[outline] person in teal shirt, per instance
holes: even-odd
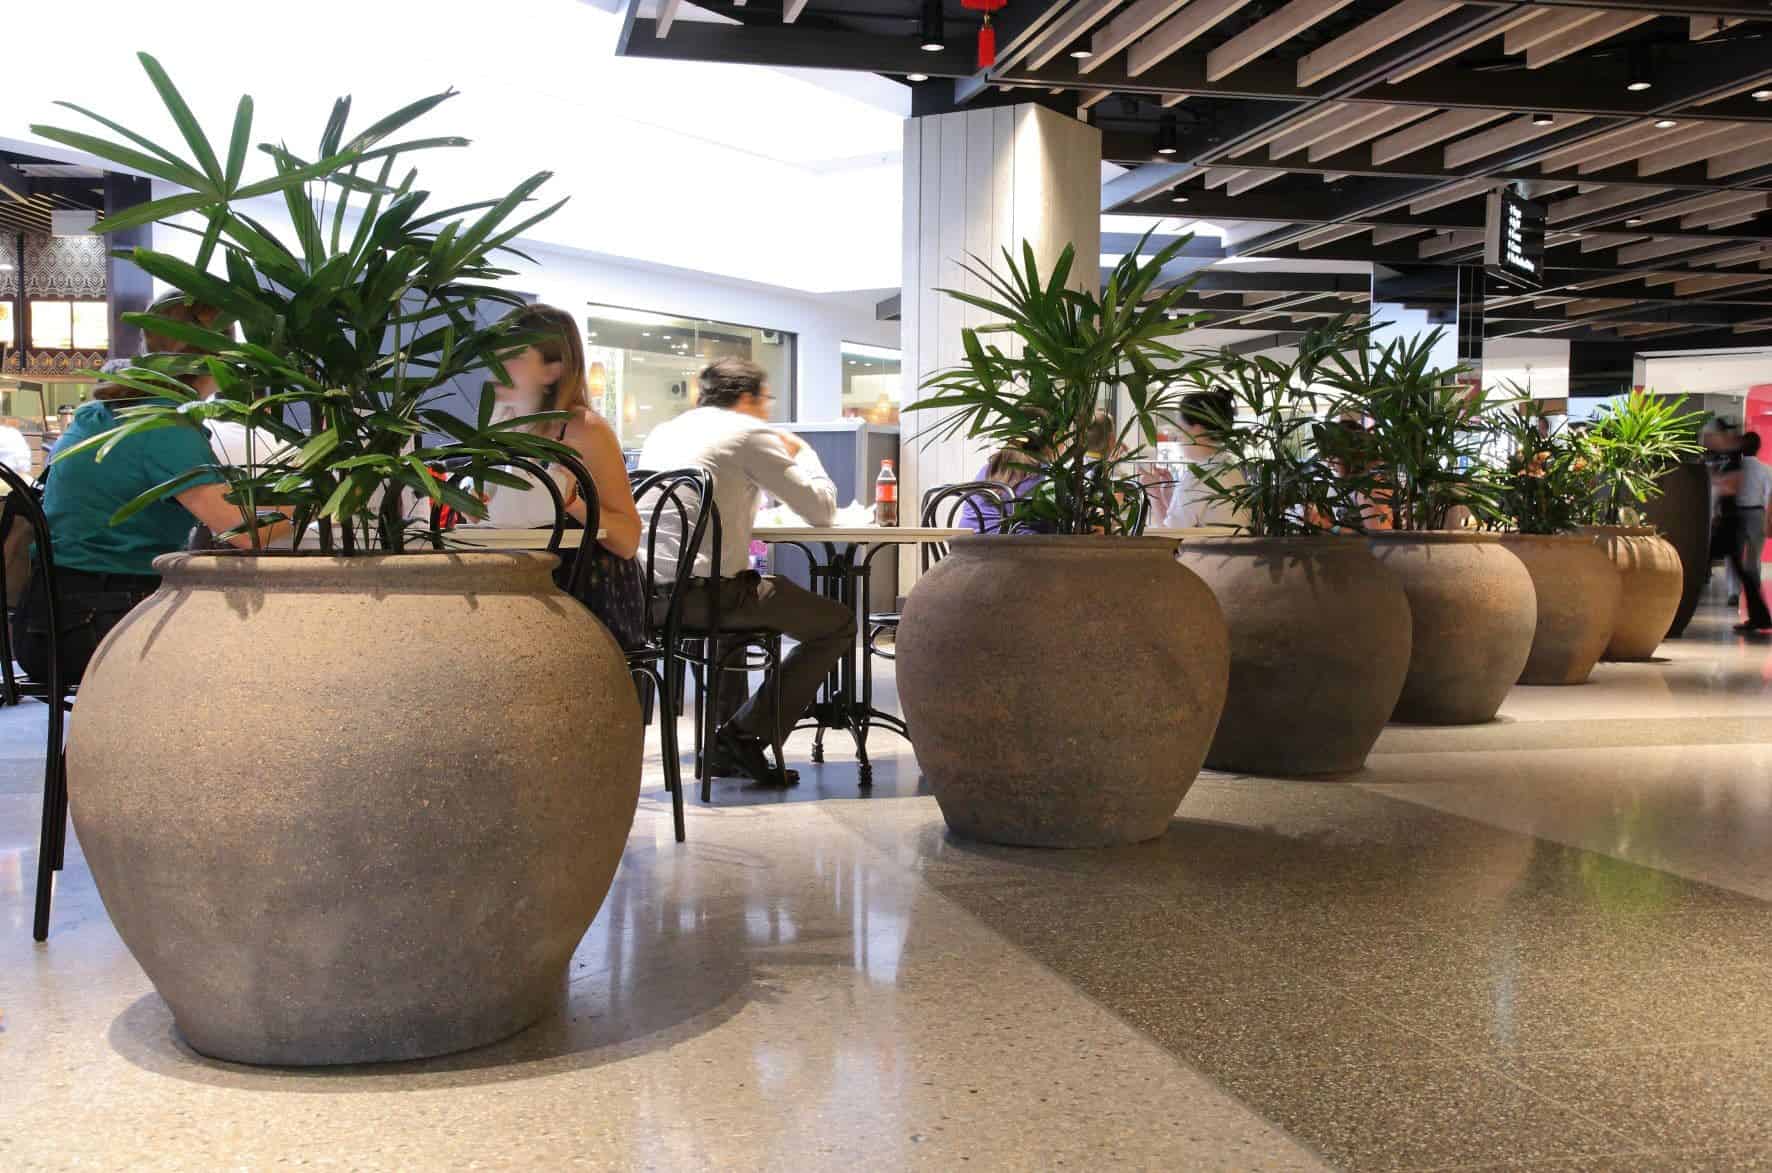
[[[193,528],[200,523],[218,534],[241,525],[239,508],[227,501],[224,479],[209,466],[217,463],[206,432],[195,428],[166,427],[135,434],[120,442],[100,460],[96,448],[53,461],[45,476],[43,507],[50,531],[57,573],[60,675],[65,686],[77,683],[102,638],[160,584],[151,564],[156,557],[185,548]],[[49,658],[49,636],[42,576],[35,573],[13,618],[14,655],[30,677],[44,680]],[[63,452],[121,423],[120,409],[149,400],[122,386],[100,382],[91,401],[80,406],[57,448]],[[195,472],[183,489],[113,526],[113,515],[141,494],[180,475]],[[217,329],[218,311],[176,298],[157,303],[149,312]],[[156,354],[189,351],[174,340],[149,334],[146,344]],[[214,393],[214,380],[204,374],[181,377],[198,394]],[[276,536],[274,527],[260,527],[261,541]],[[249,547],[251,539],[241,534],[232,544]]]

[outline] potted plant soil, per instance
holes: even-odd
[[[1536,595],[1537,617],[1531,652],[1517,682],[1529,685],[1569,685],[1585,683],[1611,637],[1621,596],[1620,576],[1611,562],[1578,527],[1590,486],[1591,471],[1583,444],[1567,429],[1557,429],[1534,400],[1522,397],[1499,405],[1492,414],[1491,495],[1478,509],[1485,523],[1501,531],[1501,543],[1523,563],[1531,577]]]
[[[495,287],[498,251],[544,215],[520,211],[546,173],[479,205],[435,211],[404,160],[413,153],[465,144],[453,138],[389,141],[451,94],[431,95],[353,134],[348,99],[338,101],[310,160],[280,145],[262,146],[269,175],[247,179],[253,102],[243,97],[228,140],[213,146],[158,63],[141,58],[188,155],[90,115],[129,142],[37,126],[37,134],[178,185],[180,193],[106,218],[100,233],[191,215],[199,224],[195,262],[139,247],[119,255],[237,324],[238,337],[142,314],[128,320],[210,352],[209,358],[150,358],[109,378],[150,395],[97,444],[140,430],[231,419],[269,433],[286,447],[252,467],[217,466],[249,534],[264,510],[294,517],[296,550],[167,555],[155,562],[164,584],[103,642],[81,685],[67,750],[72,816],[108,914],[195,1049],[245,1064],[329,1064],[417,1058],[485,1044],[525,1028],[557,1005],[569,958],[607,893],[635,813],[641,760],[639,709],[619,648],[601,624],[553,586],[551,554],[406,552],[405,499],[439,499],[472,517],[485,513],[478,498],[434,480],[425,466],[447,459],[549,458],[557,446],[522,429],[542,416],[492,424],[489,394],[476,421],[450,417],[437,404],[439,388],[529,344],[526,337],[477,323],[517,297]],[[293,231],[280,232],[244,210],[258,196],[282,196]],[[198,368],[216,377],[222,393],[202,403],[173,375]],[[159,486],[128,509],[178,490],[181,480]]]
[[[1703,412],[1684,410],[1685,398],[1671,399],[1636,389],[1602,409],[1580,439],[1590,475],[1586,532],[1619,569],[1621,596],[1614,629],[1602,657],[1612,661],[1648,661],[1667,634],[1679,609],[1683,586],[1683,568],[1679,552],[1643,517],[1642,507],[1661,493],[1661,477],[1681,461],[1703,451],[1695,436]]]
[[[1361,530],[1372,482],[1357,454],[1357,435],[1329,404],[1330,423],[1319,422],[1311,384],[1329,353],[1363,342],[1363,334],[1340,323],[1306,335],[1292,360],[1224,353],[1213,370],[1196,375],[1201,392],[1189,405],[1202,442],[1217,453],[1211,462],[1193,467],[1204,494],[1240,519],[1236,533],[1185,539],[1178,559],[1213,588],[1231,632],[1227,703],[1206,758],[1206,766],[1223,771],[1286,776],[1340,775],[1360,769],[1398,701],[1410,663],[1411,628],[1408,603],[1399,579],[1379,564]]]
[[[997,324],[962,331],[965,361],[924,381],[928,396],[911,409],[943,412],[933,435],[963,434],[1026,453],[1037,468],[1038,485],[1014,504],[1010,523],[1022,533],[961,538],[906,599],[898,639],[898,684],[920,766],[954,834],[992,842],[1052,847],[1093,847],[1142,841],[1162,834],[1198,771],[1225,700],[1228,647],[1224,619],[1210,589],[1174,559],[1174,541],[1136,537],[1142,489],[1125,464],[1175,413],[1190,360],[1169,341],[1194,323],[1169,316],[1186,289],[1154,290],[1160,271],[1183,247],[1177,241],[1140,264],[1137,248],[1121,260],[1097,295],[1092,257],[1076,288],[1068,288],[1075,255],[1070,247],[1043,273],[1028,245],[1020,261],[1006,250],[1002,272],[977,261],[971,268],[989,294],[950,294],[991,313]],[[1084,435],[1095,409],[1121,385],[1132,407],[1119,435],[1119,456],[1089,454]]]
[[[1425,724],[1474,724],[1492,720],[1529,657],[1536,621],[1536,601],[1529,573],[1495,534],[1448,526],[1486,501],[1488,493],[1475,465],[1482,446],[1483,395],[1457,379],[1458,370],[1434,369],[1431,356],[1440,331],[1428,335],[1341,350],[1330,356],[1319,378],[1367,419],[1366,452],[1378,484],[1373,497],[1386,507],[1390,529],[1369,535],[1378,560],[1403,583],[1412,619],[1411,664],[1392,720]]]

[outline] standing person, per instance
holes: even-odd
[[[1212,499],[1201,477],[1201,468],[1213,471],[1222,485],[1229,486],[1241,483],[1241,475],[1237,470],[1221,466],[1221,451],[1212,433],[1228,424],[1234,416],[1235,404],[1230,391],[1221,388],[1189,394],[1182,403],[1179,422],[1183,433],[1182,457],[1185,464],[1172,493],[1163,526],[1172,529],[1212,528],[1226,530],[1239,526],[1245,520],[1231,505]]]
[[[1718,418],[1709,421],[1701,431],[1701,441],[1706,451],[1705,461],[1710,473],[1711,530],[1710,561],[1723,560],[1725,565],[1726,606],[1732,608],[1739,606],[1740,585],[1734,564],[1727,558],[1730,547],[1740,539],[1740,525],[1733,498],[1741,463],[1740,435],[1730,421]]]
[[[602,535],[593,548],[585,603],[626,649],[645,642],[645,606],[643,573],[635,558],[642,527],[618,439],[610,425],[590,408],[586,392],[586,365],[577,323],[567,311],[538,303],[514,310],[505,318],[517,330],[538,340],[503,362],[510,382],[494,387],[499,413],[507,419],[543,412],[567,412],[567,419],[531,425],[531,431],[550,436],[572,449],[590,475],[596,490]],[[554,499],[537,483],[526,489],[492,487],[485,523],[504,528],[552,526],[555,519]],[[586,504],[579,499],[576,479],[562,469],[549,470],[573,519],[582,526],[587,516]],[[575,552],[562,549],[562,564],[556,576],[563,586],[569,581]],[[518,469],[507,470],[525,481],[530,477]]]
[[[835,522],[838,492],[809,444],[769,423],[774,397],[763,368],[747,360],[724,357],[700,372],[698,407],[655,427],[644,444],[639,466],[658,471],[694,467],[711,472],[722,529],[719,582],[712,581],[712,559],[706,547],[699,553],[682,611],[686,625],[707,627],[716,601],[723,627],[758,628],[792,637],[797,643],[758,692],[729,716],[723,713],[716,737],[720,758],[705,767],[717,775],[736,769],[765,784],[780,785],[792,781],[769,764],[763,745],[786,735],[809,708],[828,673],[854,645],[855,621],[849,608],[777,576],[764,576],[747,568],[752,531],[763,493],[767,490],[812,526],[827,527]],[[675,516],[668,508],[661,513],[654,572],[661,581],[674,575],[680,539]],[[779,674],[780,726],[769,729],[775,672]],[[723,688],[723,699],[742,690]]]
[[[1740,448],[1741,459],[1735,501],[1735,509],[1739,533],[1739,565],[1733,568],[1747,597],[1748,629],[1761,630],[1772,626],[1772,620],[1756,623],[1756,619],[1768,619],[1768,608],[1761,589],[1762,558],[1766,537],[1767,504],[1772,497],[1772,470],[1758,458],[1762,438],[1756,433],[1748,433],[1742,436]]]

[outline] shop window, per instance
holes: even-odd
[[[103,351],[108,349],[108,307],[105,301],[72,301],[32,299],[30,305],[30,347],[34,350],[71,350]]]
[[[842,416],[861,419],[877,425],[895,425],[899,422],[902,399],[901,364],[902,355],[899,349],[844,342],[842,346]]]
[[[786,422],[794,417],[796,336],[789,332],[593,304],[586,319],[587,391],[593,407],[616,428],[624,449],[637,450],[655,426],[695,407],[699,371],[719,357],[737,357],[756,362],[767,372],[775,398],[773,418]]]

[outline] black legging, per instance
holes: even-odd
[[[97,573],[57,567],[61,685],[67,689],[77,685],[100,642],[136,605],[159,588],[159,576]],[[33,681],[46,682],[49,661],[50,641],[43,576],[35,571],[12,620],[14,654],[19,664]]]

